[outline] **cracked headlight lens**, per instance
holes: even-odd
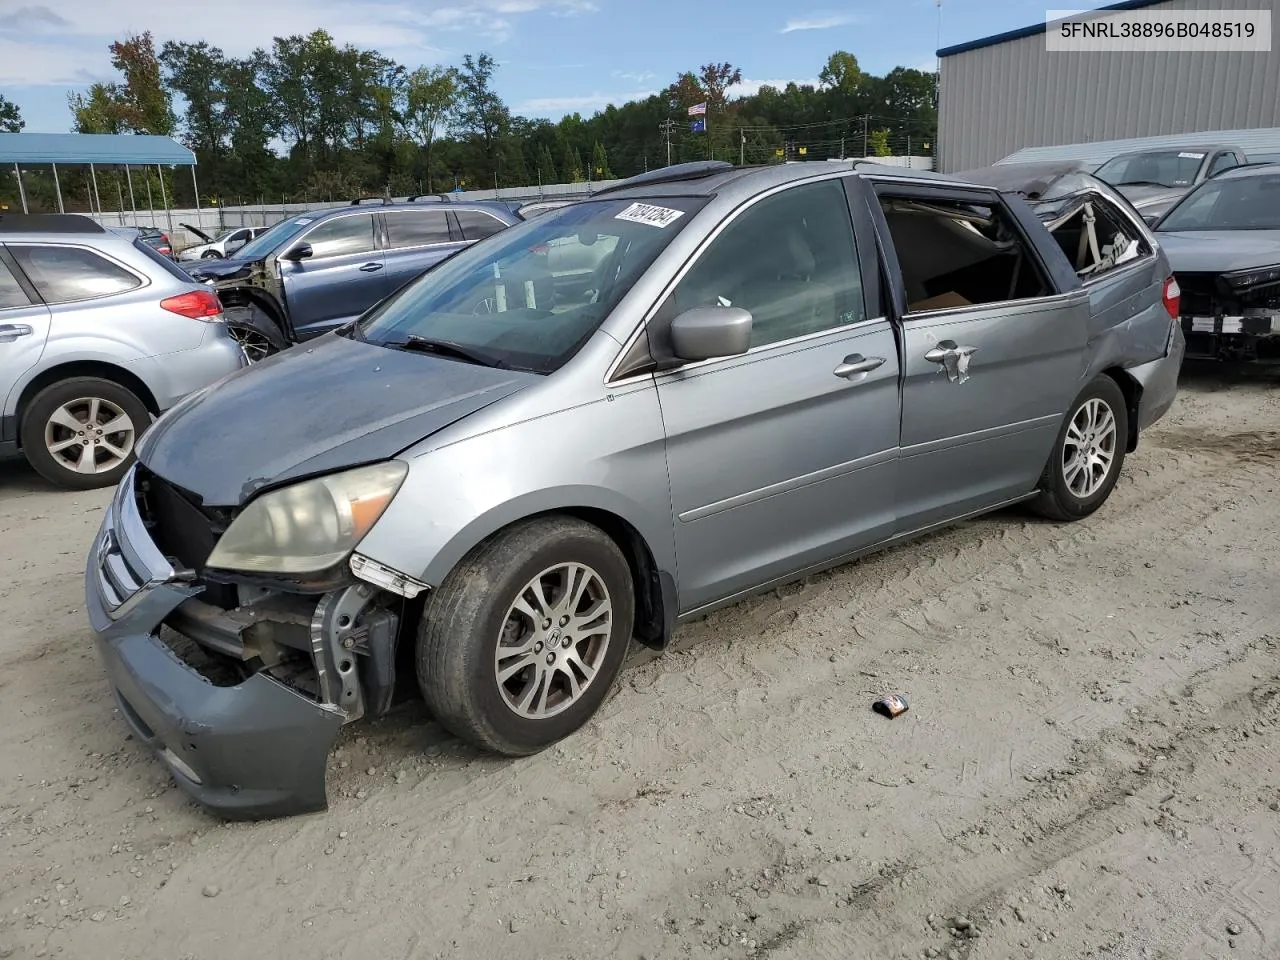
[[[408,465],[401,461],[387,461],[290,485],[265,494],[250,502],[223,534],[206,562],[209,567],[254,573],[302,574],[323,571],[344,560],[384,512],[407,475]]]

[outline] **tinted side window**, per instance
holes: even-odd
[[[141,286],[142,282],[138,277],[91,251],[82,248],[46,246],[11,246],[10,251],[46,303],[72,302],[116,294]]]
[[[469,210],[459,210],[454,212],[461,226],[464,238],[469,241],[480,240],[499,232],[507,226],[494,217],[482,212]]]
[[[0,309],[15,307],[26,306],[30,304],[30,299],[4,262],[0,260]]]
[[[678,313],[697,306],[740,306],[752,313],[752,346],[760,346],[865,320],[864,301],[854,235],[844,190],[838,181],[830,180],[786,190],[753,204],[725,227],[673,290],[673,310]]]
[[[313,247],[312,259],[368,252],[374,251],[375,246],[372,214],[344,216],[319,225],[300,239]]]
[[[447,217],[444,211],[387,211],[385,217],[390,249],[441,243],[447,243],[451,240]]]
[[[1047,296],[1053,293],[1034,256],[1004,210],[996,204],[929,198],[881,196],[881,205],[899,261],[906,290],[908,312],[920,312]]]

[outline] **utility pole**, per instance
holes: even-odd
[[[669,118],[659,123],[659,129],[665,135],[666,143],[667,166],[671,166],[671,132],[675,125],[675,121]]]
[[[740,130],[740,166],[745,164],[745,131]]]
[[[868,130],[869,116],[865,114],[863,118],[864,129],[863,133],[864,153],[864,158],[869,156],[868,137]]]

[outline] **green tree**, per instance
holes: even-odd
[[[563,181],[576,183],[584,180],[580,155],[576,147],[569,146],[566,150],[560,170]]]
[[[558,181],[558,176],[555,164],[550,149],[545,143],[537,149],[536,168],[539,183],[554,183]]]
[[[118,134],[126,131],[122,115],[122,109],[114,84],[93,83],[86,93],[69,92],[67,96],[69,108],[73,115],[73,128],[75,132],[94,134]]]
[[[461,97],[459,125],[480,153],[480,174],[483,182],[492,182],[496,160],[495,147],[510,120],[509,110],[491,86],[496,61],[489,54],[481,52],[477,57],[466,54],[458,78]]]
[[[325,30],[315,30],[311,34],[273,38],[270,54],[262,62],[262,80],[274,114],[273,131],[292,140],[291,153],[297,156],[308,169],[315,160],[337,112],[332,104],[337,88],[337,50],[330,35]]]
[[[17,105],[0,94],[0,132],[13,133],[21,132],[25,125]]]
[[[892,156],[892,151],[889,144],[889,131],[886,129],[877,129],[870,132],[868,138],[868,152],[870,156],[883,157]]]
[[[460,102],[459,72],[454,68],[423,66],[409,75],[406,99],[405,126],[424,151],[427,191],[431,191],[432,163],[432,148],[438,136],[448,130],[456,118]]]
[[[602,144],[597,140],[594,145],[592,153],[591,167],[592,179],[602,179],[606,180],[614,178],[609,166],[606,151]]]
[[[843,51],[835,51],[829,58],[819,75],[820,86],[825,89],[837,91],[846,95],[855,95],[859,90],[865,77],[854,54]]]
[[[172,110],[172,95],[162,78],[161,65],[155,49],[152,34],[148,31],[140,35],[133,35],[110,45],[113,67],[123,75],[123,83],[113,85],[112,95],[118,105],[120,121],[128,132],[169,136],[174,132],[175,120]]]
[[[203,41],[195,43],[168,41],[162,47],[159,58],[168,87],[181,94],[186,104],[181,123],[185,142],[194,150],[218,156],[228,148],[232,124],[226,105],[226,85],[228,61],[222,50]]]

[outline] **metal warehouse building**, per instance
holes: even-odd
[[[1022,148],[1202,131],[1280,127],[1280,44],[1273,35],[1271,52],[1051,52],[1046,49],[1046,24],[1041,24],[940,50],[938,169],[951,172],[989,165]],[[1132,0],[1101,9],[1188,11],[1274,9],[1274,0]],[[1273,32],[1278,25],[1273,11]]]

